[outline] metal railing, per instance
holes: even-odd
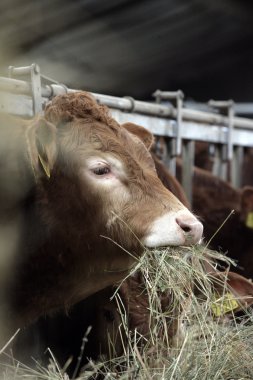
[[[120,123],[129,121],[144,126],[155,135],[164,137],[167,149],[165,160],[171,171],[175,173],[175,161],[177,156],[182,156],[183,168],[182,183],[190,201],[192,196],[191,183],[191,174],[194,161],[194,141],[204,141],[215,145],[216,149],[214,172],[224,179],[228,179],[228,168],[231,168],[230,178],[233,185],[239,187],[240,183],[241,164],[243,157],[243,147],[253,147],[253,120],[241,117],[236,117],[234,113],[234,105],[233,101],[221,102],[210,101],[209,106],[214,107],[213,112],[206,112],[184,107],[184,95],[181,90],[174,92],[163,92],[158,90],[153,94],[157,102],[149,102],[139,101],[129,97],[118,97],[93,93],[97,101],[108,106],[111,110],[113,117]],[[31,117],[39,112],[43,112],[43,106],[53,97],[60,94],[78,91],[74,89],[69,89],[63,84],[58,83],[42,75],[38,65],[33,64],[29,67],[9,67],[9,77],[0,77],[0,105],[2,112],[24,117]],[[170,103],[166,104],[160,103],[169,99]],[[224,112],[217,112],[217,109]]]

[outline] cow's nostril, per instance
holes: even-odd
[[[184,216],[186,215],[182,215],[176,218],[176,222],[184,232],[187,236],[187,240],[190,238],[192,241],[192,243],[196,243],[199,242],[202,236],[203,231],[203,227],[201,223],[194,217]]]
[[[187,232],[185,233],[191,232],[192,228],[192,226],[189,221],[188,223],[186,222],[185,222],[184,218],[180,219],[182,218],[176,218],[176,221],[177,223],[184,232]]]

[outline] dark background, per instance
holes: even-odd
[[[8,65],[28,65],[34,62],[39,64],[43,73],[71,87],[120,96],[128,95],[141,99],[150,99],[155,89],[170,90],[182,89],[188,98],[192,98],[198,101],[205,101],[211,98],[222,99],[232,98],[236,101],[253,101],[253,1],[238,0],[81,0],[0,0],[0,34],[1,50],[0,71],[1,75],[6,75]]]

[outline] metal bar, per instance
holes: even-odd
[[[227,145],[224,145],[224,144],[220,146],[221,163],[220,172],[220,178],[224,180],[224,181],[228,180],[229,170],[227,159],[228,153],[227,154],[228,149]]]
[[[215,145],[214,150],[214,161],[212,173],[216,176],[224,180],[228,179],[227,178],[227,162],[226,158],[227,154],[227,149],[226,145]]]
[[[227,125],[228,123],[228,117],[216,114],[214,114],[206,112],[197,111],[183,108],[182,112],[183,114],[183,119],[198,122],[203,122],[211,124],[222,125]],[[253,129],[253,122],[251,119],[236,117],[234,117],[234,127],[239,128]]]
[[[182,113],[184,94],[181,90],[173,91],[173,92],[157,90],[152,94],[155,98],[156,99],[156,103],[160,103],[163,100],[169,100],[174,103],[175,103],[177,112],[176,113],[177,128],[176,129],[176,138],[175,155],[179,155],[181,154],[182,144],[181,131],[182,117]]]
[[[239,146],[235,146],[234,148],[234,152],[232,161],[231,166],[231,182],[234,187],[239,188],[241,187],[241,177],[243,158],[244,153],[243,151],[243,147]]]
[[[174,113],[176,117],[176,111],[173,106],[169,107],[162,105],[140,101],[135,100],[134,112],[139,113],[144,113],[142,114],[164,117],[169,117]],[[93,95],[97,101],[108,106],[109,108],[113,108],[118,109],[124,111],[131,111],[133,107],[132,99],[127,98],[123,98],[93,93]]]
[[[233,147],[232,138],[234,122],[234,104],[233,100],[219,101],[213,100],[208,101],[208,105],[217,109],[222,112],[222,111],[226,113],[227,113],[228,120],[227,127],[228,125],[227,138],[227,160],[231,162],[233,155]]]
[[[234,110],[233,105],[230,105],[228,109],[228,143],[227,152],[228,160],[230,160],[231,161],[233,157],[233,141],[232,137],[233,133],[233,126],[234,114]]]
[[[183,111],[182,113],[183,107],[183,98],[184,96],[182,92],[180,90],[176,100],[177,108],[177,129],[176,148],[176,155],[180,155],[181,154],[182,146],[182,130],[181,132],[182,126],[182,117]]]
[[[118,122],[131,121],[143,125],[157,136],[166,136],[166,145],[167,151],[164,163],[170,168],[170,172],[175,175],[176,169],[176,155],[182,154],[182,183],[189,201],[192,202],[192,170],[194,163],[194,141],[205,141],[219,145],[215,147],[215,160],[213,168],[214,173],[224,180],[231,179],[234,186],[239,186],[243,146],[253,146],[253,120],[234,116],[234,105],[232,101],[211,101],[208,105],[227,110],[227,115],[196,110],[183,107],[184,94],[180,90],[172,92],[155,91],[156,103],[139,101],[129,97],[123,98],[93,93],[96,100],[100,103],[107,105]],[[6,112],[30,116],[30,107],[34,114],[42,111],[43,102],[59,94],[71,93],[79,90],[69,89],[64,84],[53,83],[41,85],[41,78],[39,66],[33,63],[32,65],[18,68],[9,67],[10,76],[20,77],[29,76],[29,81],[0,77],[0,107]],[[174,106],[158,104],[162,99],[174,101]],[[25,98],[25,108],[22,107]]]
[[[183,99],[184,98],[184,94],[181,90],[173,91],[165,91],[157,90],[151,95],[157,99],[164,100],[174,100],[178,98],[179,97]]]
[[[253,103],[236,103],[235,106],[235,113],[242,115],[244,114],[247,115],[252,115],[253,113]]]
[[[176,121],[171,119],[135,113],[123,112],[114,108],[115,109],[111,109],[111,114],[119,123],[132,122],[143,126],[155,135],[160,136],[166,136],[172,139],[176,139]],[[226,144],[227,140],[227,127],[218,126],[191,122],[183,120],[181,128],[181,133],[182,139],[194,140],[199,141],[203,141],[215,144]],[[0,108],[3,112],[26,117],[33,114],[32,109],[32,101],[31,97],[21,95],[11,94],[4,91],[0,93]],[[234,145],[239,145],[245,147],[253,147],[253,135],[252,131],[244,129],[234,129],[232,141]],[[60,86],[62,92],[67,90]]]
[[[209,99],[208,105],[215,108],[222,109],[226,109],[230,106],[233,106],[233,101],[231,100],[227,100],[223,101],[222,99],[222,101],[216,100],[211,99],[210,101]]]
[[[164,160],[165,165],[167,166],[169,170],[172,175],[176,176],[176,158],[174,153],[175,151],[175,139],[167,138],[166,139],[166,156]]]
[[[228,125],[228,118],[229,117],[213,113],[184,108],[182,110],[182,118],[189,121],[196,122],[219,125]],[[169,118],[176,118],[177,114],[177,108],[140,101],[135,101],[135,113],[141,113],[147,115]],[[18,94],[31,95],[31,85],[27,82],[19,80],[2,77],[0,77],[0,90]],[[111,108],[119,109],[123,111],[128,111],[132,109],[132,103],[129,99],[93,93],[96,99],[101,103],[106,105]],[[42,87],[42,97],[50,98],[56,95],[57,91],[65,91],[64,86],[62,85],[47,85]],[[239,117],[234,117],[234,128],[250,129],[253,130],[253,120]],[[79,90],[69,89],[66,92],[75,92]]]
[[[3,91],[9,92],[15,94],[19,94],[31,96],[32,91],[31,90],[31,84],[27,82],[20,80],[13,79],[2,77],[0,77],[0,90]]]
[[[132,122],[144,126],[155,135],[176,138],[176,122],[173,120],[157,117],[134,113],[122,112],[119,110],[111,109],[111,114],[119,123]],[[210,142],[216,144],[227,144],[227,127],[224,127],[199,123],[190,122],[183,120],[181,130],[182,139]],[[238,145],[252,147],[253,145],[253,135],[252,131],[244,129],[234,129],[233,134],[233,144]]]
[[[244,115],[253,115],[253,103],[247,102],[240,103],[236,102],[234,105],[234,108],[235,114]],[[185,101],[185,104],[187,108],[191,108],[192,109],[206,111],[206,112],[210,112],[210,108],[206,103],[202,103],[188,100],[189,101]]]
[[[42,111],[42,103],[41,88],[41,84],[40,69],[38,65],[32,63],[30,71],[31,81],[32,96],[33,102],[33,111],[34,115]]]
[[[32,83],[31,84],[31,95],[33,103],[33,114],[35,115],[40,112],[42,111],[42,103],[41,88],[41,84],[40,67],[36,64],[34,63],[29,66],[21,67],[17,67],[9,66],[9,77],[16,77],[23,76],[28,77],[28,82]]]
[[[29,118],[33,117],[33,106],[31,97],[29,97],[22,95],[17,95],[12,94],[12,96],[5,92],[0,92],[0,108],[1,112],[11,114],[22,117]]]
[[[19,76],[29,76],[31,72],[31,69],[36,70],[34,71],[39,72],[40,70],[39,66],[37,64],[33,64],[30,66],[20,67],[16,67],[10,66],[9,69],[9,75],[10,77]]]
[[[195,141],[183,141],[182,146],[182,185],[185,191],[190,204],[192,204],[192,173],[194,162]]]
[[[221,112],[226,113],[228,118],[227,131],[227,141],[226,146],[222,146],[222,159],[220,168],[221,170],[220,174],[221,178],[230,182],[232,181],[232,178],[235,173],[232,173],[233,167],[232,163],[233,157],[233,138],[234,116],[234,104],[233,100],[220,101],[210,100],[208,103],[208,105],[217,109]]]

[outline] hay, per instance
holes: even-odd
[[[89,363],[84,369],[80,379],[95,379],[99,378],[114,379],[143,379],[204,380],[214,380],[238,378],[253,378],[253,364],[251,359],[253,354],[253,329],[252,325],[253,319],[250,313],[246,311],[244,322],[235,318],[231,312],[231,322],[223,315],[218,318],[213,318],[212,307],[215,302],[214,296],[213,283],[218,280],[207,275],[206,268],[216,270],[216,261],[223,262],[225,268],[233,263],[221,254],[209,250],[204,247],[184,248],[169,248],[150,251],[146,251],[133,272],[141,271],[149,299],[150,319],[150,336],[145,345],[139,348],[140,335],[135,331],[125,333],[130,338],[124,356],[104,362]],[[173,315],[180,328],[172,342],[166,333],[168,320],[172,321]],[[165,313],[161,306],[161,296],[169,292],[171,301]],[[223,283],[224,295],[229,292],[226,283]],[[221,296],[219,301],[221,306],[224,299]],[[163,335],[159,334],[163,325]]]
[[[213,317],[214,305],[218,302],[221,311],[223,299],[225,304],[225,294],[230,291],[224,282],[223,287],[223,293],[217,302],[217,297],[214,293],[215,282],[222,282],[207,274],[207,270],[216,270],[217,260],[226,267],[233,264],[230,260],[216,252],[211,251],[204,247],[196,247],[168,248],[151,251],[147,250],[131,273],[132,276],[137,270],[141,272],[149,303],[149,336],[142,337],[137,331],[128,331],[127,317],[117,291],[114,296],[118,301],[118,307],[122,315],[122,325],[129,340],[124,348],[124,355],[106,360],[101,357],[96,363],[90,361],[82,370],[78,380],[105,379],[131,379],[142,380],[146,379],[203,380],[253,379],[253,317],[251,311],[245,311],[243,319],[237,319],[230,311],[230,318],[222,314],[217,318]],[[38,366],[35,371],[15,362],[11,365],[2,367],[3,378],[7,380],[20,379],[43,380],[67,380],[68,376],[59,368],[52,354],[52,360],[50,366],[46,369]],[[170,300],[165,311],[161,301],[165,295]],[[170,324],[177,327],[173,336],[168,333]]]

